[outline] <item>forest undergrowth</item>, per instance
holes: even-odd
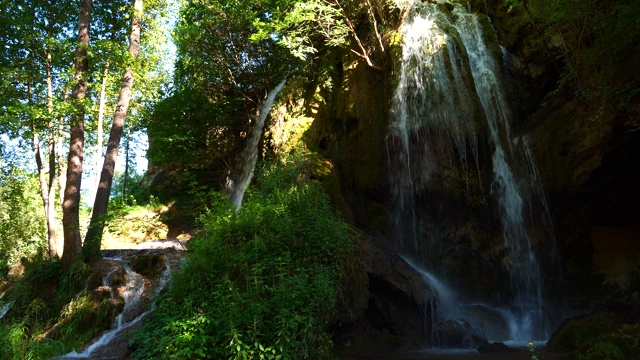
[[[155,314],[138,335],[134,345],[134,359],[162,358],[171,359],[201,358],[218,359],[316,359],[331,358],[333,347],[329,327],[334,311],[334,306],[342,265],[352,252],[348,226],[334,211],[320,185],[311,179],[311,168],[303,154],[263,163],[256,168],[256,186],[249,188],[244,205],[236,212],[222,193],[210,193],[212,204],[201,219],[202,229],[189,244],[190,258],[175,277],[169,290],[158,300]]]

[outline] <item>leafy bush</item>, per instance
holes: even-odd
[[[33,259],[46,252],[47,246],[43,212],[41,200],[38,196],[38,186],[37,179],[16,168],[0,169],[0,266],[7,268],[18,264],[21,258]]]
[[[108,329],[112,322],[114,305],[107,299],[96,297],[82,290],[90,274],[89,266],[81,261],[75,263],[64,273],[59,260],[50,261],[38,259],[31,262],[27,261],[23,262],[25,269],[24,276],[9,290],[4,298],[12,304],[10,311],[0,322],[0,360],[9,359],[47,359],[64,354],[83,345],[100,331]]]
[[[235,214],[222,194],[202,220],[203,229],[191,245],[192,255],[172,283],[172,287],[160,300],[154,317],[138,336],[134,358],[166,358],[171,359],[194,358],[281,359],[330,358],[332,346],[328,325],[334,310],[335,292],[341,273],[341,264],[350,250],[350,242],[347,225],[335,215],[319,185],[310,181],[304,171],[305,158],[301,158],[266,164],[257,174],[258,187],[250,189],[244,206]]]
[[[588,345],[578,351],[577,358],[579,360],[616,360],[625,359],[620,349],[615,345],[608,341],[595,341],[597,342]]]

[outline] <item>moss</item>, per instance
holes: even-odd
[[[581,360],[600,360],[604,359],[611,360],[619,360],[624,359],[622,352],[616,345],[609,341],[604,341],[600,340],[581,348],[576,357]]]
[[[351,224],[354,224],[354,217],[346,201],[342,195],[340,180],[335,167],[331,161],[324,158],[317,154],[311,154],[310,161],[312,168],[312,173],[311,178],[320,181],[326,194],[329,196],[332,205],[340,213],[345,221]]]
[[[57,326],[50,335],[51,340],[59,340],[68,346],[74,348],[80,348],[96,335],[101,332],[109,329],[113,320],[115,305],[108,299],[102,299],[102,297],[89,293],[83,293],[68,304],[64,308]]]
[[[547,348],[553,351],[562,352],[569,352],[574,351],[590,343],[606,334],[615,332],[621,325],[620,320],[615,313],[607,311],[601,310],[594,313],[577,318],[567,320],[551,338],[547,344]]]
[[[635,324],[631,325],[624,325],[610,333],[604,334],[596,338],[589,341],[584,341],[575,353],[575,358],[579,360],[599,360],[603,359],[614,360],[622,359],[629,360],[636,360],[640,359],[640,324]]]
[[[158,265],[162,263],[161,255],[157,254],[149,254],[136,257],[131,259],[131,265],[133,270],[137,273],[146,277],[150,277],[157,273]]]

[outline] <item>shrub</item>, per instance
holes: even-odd
[[[190,248],[192,255],[172,283],[172,288],[159,300],[157,312],[138,337],[134,358],[228,358],[249,359],[326,358],[330,356],[332,345],[328,327],[334,308],[335,292],[341,273],[341,264],[350,250],[350,241],[346,224],[335,214],[319,185],[312,182],[304,171],[304,156],[279,162],[268,163],[258,170],[257,186],[248,192],[247,201],[236,214],[222,194],[202,220],[203,228]]]
[[[45,254],[47,249],[46,230],[44,224],[44,218],[41,199],[39,197],[37,178],[12,167],[8,169],[0,169],[0,265],[4,274],[9,267],[17,265],[22,258],[31,260]]]
[[[577,356],[577,360],[620,360],[624,358],[620,349],[615,345],[608,341],[595,341],[597,342],[588,345],[578,351]]]

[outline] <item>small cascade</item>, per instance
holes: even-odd
[[[124,301],[124,307],[122,312],[116,316],[110,330],[104,332],[99,338],[83,351],[79,353],[75,351],[73,351],[56,359],[86,358],[99,357],[98,350],[103,349],[107,346],[123,332],[139,323],[148,315],[153,311],[153,305],[147,310],[142,313],[140,307],[142,302],[144,290],[144,281],[142,277],[133,271],[127,262],[122,263],[127,279],[123,293]],[[159,279],[151,297],[154,298],[168,283],[171,277],[172,269],[168,260],[164,270]],[[113,268],[103,279],[103,286],[111,286],[113,275],[118,272],[121,268]],[[120,260],[116,258],[112,260]],[[114,296],[112,289],[112,297]]]
[[[555,241],[548,208],[538,172],[525,140],[513,137],[510,127],[513,116],[504,90],[500,58],[503,50],[498,46],[490,46],[486,39],[496,38],[493,30],[462,6],[441,1],[437,4],[414,1],[401,30],[403,36],[402,55],[397,74],[398,82],[392,103],[392,120],[387,140],[391,191],[398,250],[405,256],[427,268],[433,268],[427,257],[438,248],[438,226],[453,226],[439,224],[438,219],[446,220],[472,208],[463,204],[447,212],[450,201],[441,200],[439,205],[428,197],[433,193],[441,197],[446,193],[441,189],[466,188],[468,203],[471,197],[486,197],[493,209],[475,218],[490,219],[493,210],[499,223],[505,254],[501,263],[510,273],[510,311],[496,311],[509,330],[510,340],[520,341],[543,340],[549,337],[548,320],[544,310],[543,278],[533,243],[544,240],[555,250]],[[443,297],[447,296],[436,277],[423,271],[426,281],[439,293],[438,320],[455,320],[461,315],[469,316],[457,302]],[[492,176],[490,190],[482,184],[482,174]],[[482,157],[483,149],[491,157]],[[535,228],[547,230],[535,234]]]
[[[482,324],[467,312],[464,307],[460,305],[457,294],[441,280],[431,273],[425,270],[408,259],[404,259],[408,264],[421,274],[424,280],[435,293],[435,299],[428,304],[429,308],[425,310],[425,333],[431,334],[431,343],[433,348],[441,349],[458,348],[475,348],[479,344],[474,340],[481,339],[487,336],[481,329]]]
[[[421,274],[425,281],[435,293],[435,300],[429,303],[425,311],[425,325],[427,329],[426,333],[431,334],[431,342],[434,348],[444,349],[451,348],[452,344],[460,344],[464,347],[474,348],[474,339],[485,339],[491,342],[503,342],[517,346],[525,346],[532,340],[517,340],[522,331],[523,322],[521,318],[511,310],[480,303],[465,304],[461,302],[455,291],[435,275],[405,258],[408,264]]]
[[[1,319],[7,314],[11,307],[13,303],[14,302],[3,302],[2,299],[5,293],[1,293],[3,294],[0,294],[0,319]]]
[[[228,176],[226,184],[226,190],[230,200],[235,207],[237,212],[240,208],[245,191],[251,180],[258,155],[258,144],[261,136],[265,121],[278,94],[283,88],[286,82],[286,78],[274,88],[263,101],[260,106],[256,116],[255,123],[249,131],[246,143],[241,155],[235,171]]]
[[[12,304],[12,302],[8,302],[1,305],[0,306],[0,319],[2,319],[10,309]]]

